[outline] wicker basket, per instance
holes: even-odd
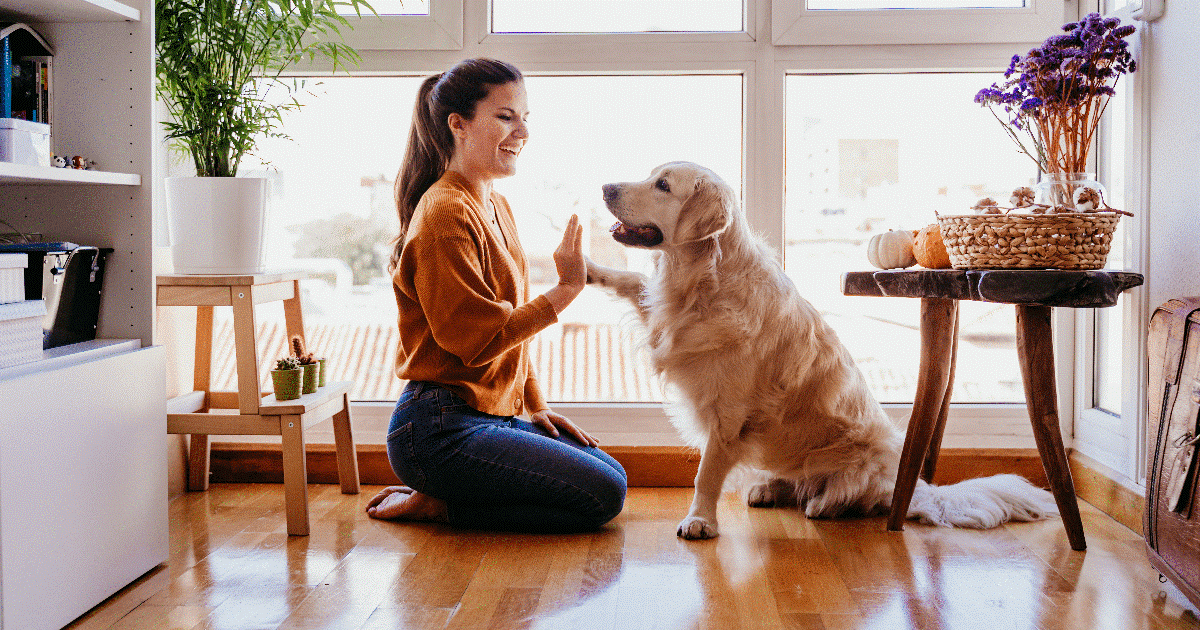
[[[957,269],[1057,269],[1090,270],[1103,268],[1109,251],[1113,233],[1121,215],[1113,212],[1090,213],[949,215],[938,217],[941,234],[953,267]]]

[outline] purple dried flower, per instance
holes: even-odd
[[[1010,135],[1043,170],[1079,172],[1086,161],[1088,149],[1083,139],[1091,138],[1107,99],[1114,94],[1113,86],[1121,74],[1135,71],[1136,65],[1124,38],[1136,31],[1133,25],[1120,26],[1120,19],[1103,17],[1091,12],[1081,20],[1064,25],[1060,34],[1051,36],[1023,56],[1014,55],[1004,74],[1006,81],[981,90],[975,96],[975,102],[992,109],[999,122],[1010,126]],[[1032,141],[1032,150],[1022,142],[1023,133]]]

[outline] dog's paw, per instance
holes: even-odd
[[[593,262],[590,258],[585,256],[586,274],[586,284],[595,284],[601,286],[606,286],[608,278],[605,272],[605,268]]]
[[[719,535],[718,527],[715,521],[711,523],[702,517],[690,516],[680,522],[677,532],[677,536],[689,540],[714,538]]]
[[[747,496],[747,504],[751,507],[767,508],[772,507],[797,507],[796,484],[788,479],[776,478],[764,483],[752,486]]]
[[[776,506],[776,497],[769,483],[763,483],[752,486],[748,492],[747,503],[749,507],[768,508]]]

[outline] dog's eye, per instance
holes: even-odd
[[[655,187],[660,190],[664,192],[670,192],[670,188],[668,183],[666,179],[661,179],[656,182]]]

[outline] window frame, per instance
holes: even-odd
[[[429,0],[429,15],[344,16],[354,29],[342,33],[345,43],[359,50],[462,50],[464,42],[464,0]]]
[[[1122,318],[1122,399],[1120,415],[1095,407],[1097,317],[1094,309],[1076,309],[1074,314],[1077,333],[1075,341],[1077,359],[1075,385],[1076,450],[1108,467],[1131,485],[1143,488],[1145,484],[1147,453],[1143,438],[1147,427],[1147,362],[1127,359],[1147,356],[1146,334],[1149,324],[1149,288],[1144,284],[1125,292],[1118,307]],[[1149,74],[1140,70],[1122,78],[1126,83],[1122,95],[1127,112],[1124,177],[1127,187],[1125,198],[1135,216],[1124,218],[1124,242],[1112,244],[1123,248],[1125,270],[1149,275],[1149,227],[1150,181],[1149,88]],[[1132,0],[1129,4],[1105,15],[1121,18],[1122,23],[1133,23],[1144,3]],[[1144,21],[1130,40],[1131,50],[1140,65],[1147,35]],[[1097,142],[1097,165],[1104,164],[1106,139],[1112,131],[1106,119]]]
[[[944,71],[1001,72],[1013,54],[1037,45],[1066,21],[1076,18],[1077,0],[1054,0],[1072,14],[1055,16],[1052,31],[1041,30],[1027,41],[879,44],[805,42],[785,45],[755,35],[770,32],[784,3],[767,0],[746,0],[744,30],[740,33],[491,34],[488,0],[432,0],[431,7],[456,3],[463,33],[459,47],[379,46],[379,42],[396,42],[396,38],[377,38],[374,45],[364,47],[363,63],[350,74],[366,76],[427,75],[444,70],[464,57],[491,56],[513,62],[528,75],[567,74],[692,74],[735,73],[744,75],[742,201],[748,221],[782,257],[784,238],[784,137],[777,132],[785,120],[784,103],[785,78],[788,73],[822,73]],[[951,408],[945,447],[1032,448],[1033,442],[1024,404],[984,404],[954,403]],[[1055,346],[1060,416],[1064,440],[1070,445],[1079,413],[1075,403],[1078,336],[1086,324],[1073,309],[1055,309]],[[556,409],[588,420],[581,426],[594,431],[593,420],[618,416],[624,421],[666,422],[665,411],[657,404],[550,401]],[[356,426],[360,419],[386,425],[390,402],[356,402]],[[911,403],[885,405],[885,409],[903,425],[911,411]],[[296,68],[295,75],[328,73],[328,67]],[[419,22],[415,18],[403,17],[405,33]],[[1144,319],[1145,308],[1134,305],[1135,314]],[[446,29],[426,22],[422,29]]]
[[[1027,0],[1031,6],[1019,8],[909,9],[809,10],[805,0],[776,0],[772,5],[772,42],[777,45],[913,44],[954,44],[1039,42],[1055,32],[1075,14],[1074,0]],[[979,27],[985,20],[988,26],[986,30]]]

